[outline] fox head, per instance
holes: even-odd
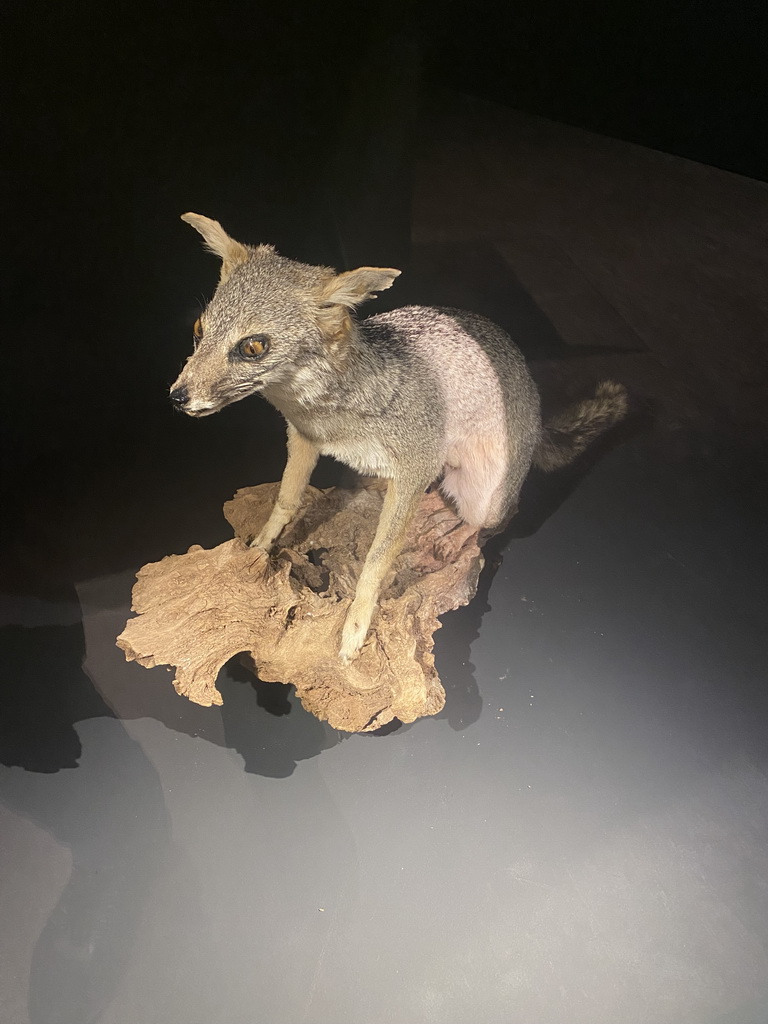
[[[194,351],[171,388],[170,397],[177,408],[195,417],[213,414],[229,404],[254,393],[266,391],[268,397],[311,403],[313,395],[319,395],[329,374],[342,372],[354,331],[353,310],[381,290],[391,287],[400,270],[365,267],[339,274],[328,268],[305,265],[280,256],[271,245],[248,246],[231,239],[218,222],[192,212],[181,217],[203,236],[207,249],[222,259],[221,276],[213,297],[194,327]]]

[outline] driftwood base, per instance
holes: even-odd
[[[175,670],[174,685],[178,693],[203,706],[223,703],[215,682],[220,669],[233,656],[246,652],[261,680],[293,684],[304,708],[338,729],[351,732],[373,731],[396,718],[406,723],[441,710],[446,697],[434,666],[433,639],[440,614],[467,603],[474,596],[483,560],[476,538],[436,492],[425,494],[402,551],[386,581],[368,639],[359,657],[347,667],[338,658],[342,624],[377,524],[383,496],[379,485],[372,483],[357,490],[310,488],[301,514],[280,539],[280,549],[271,557],[245,544],[265,522],[276,497],[277,483],[242,489],[223,509],[236,537],[209,551],[195,545],[184,555],[170,555],[140,569],[134,589],[132,610],[136,613],[116,642],[128,658],[148,667],[167,665]]]

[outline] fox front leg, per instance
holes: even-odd
[[[293,520],[299,507],[310,478],[319,456],[319,451],[315,444],[303,436],[289,422],[288,427],[288,457],[276,502],[269,518],[257,536],[250,542],[250,546],[269,550],[284,528]]]
[[[345,665],[357,656],[365,641],[376,606],[382,581],[402,547],[408,525],[419,503],[426,484],[419,483],[418,487],[408,486],[392,478],[388,484],[376,533],[359,578],[354,599],[347,613],[342,632],[340,659]]]

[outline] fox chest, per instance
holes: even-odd
[[[307,414],[306,410],[300,408],[280,409],[288,421],[298,432],[314,444],[322,455],[330,456],[363,475],[390,478],[396,474],[397,462],[395,455],[385,440],[366,430],[358,418],[339,415],[328,417]]]
[[[394,457],[379,440],[361,438],[353,439],[337,439],[319,442],[319,447],[321,454],[333,457],[363,475],[390,478],[396,473],[396,463]]]

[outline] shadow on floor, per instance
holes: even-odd
[[[10,582],[4,594],[6,624],[0,631],[3,671],[3,714],[0,729],[0,762],[9,768],[0,774],[0,801],[14,813],[30,821],[71,852],[72,872],[34,947],[31,965],[28,1012],[31,1024],[95,1024],[113,998],[138,941],[141,917],[163,868],[171,862],[171,832],[159,775],[139,744],[132,740],[83,670],[85,643],[80,606],[74,586],[39,522],[26,552],[35,552],[34,564],[19,565],[20,553],[5,562],[11,576],[25,569],[22,593],[13,594]],[[16,522],[15,539],[24,535],[24,524]]]

